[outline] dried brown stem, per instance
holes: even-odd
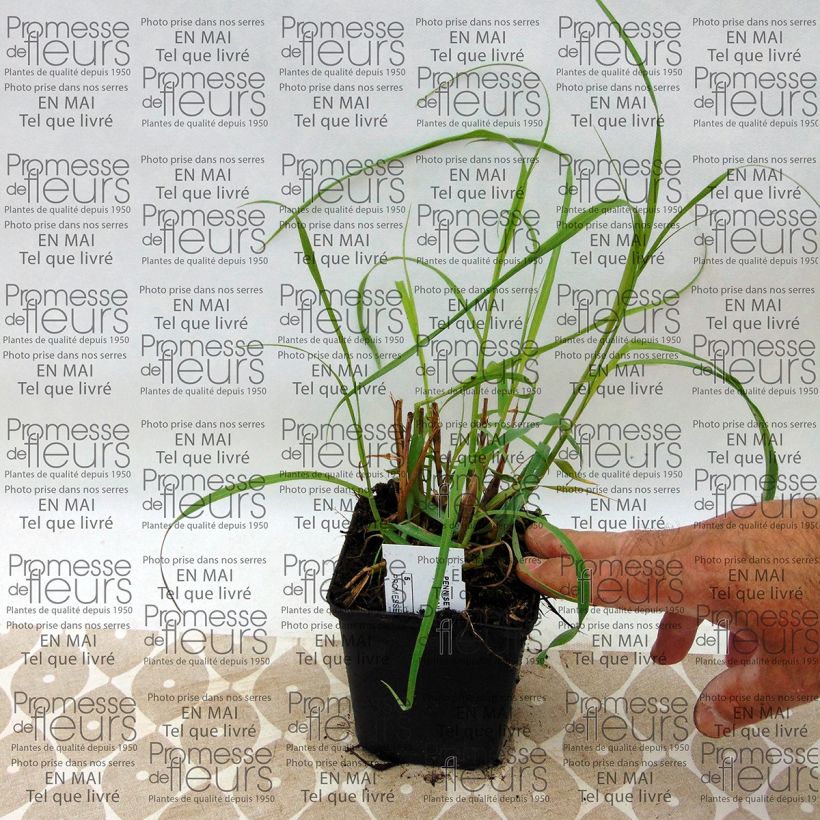
[[[344,586],[345,589],[349,589],[363,576],[372,574],[386,567],[386,560],[382,560],[372,565],[367,566],[357,572]]]
[[[438,495],[439,509],[444,510],[449,497],[449,492],[451,480],[451,465],[452,455],[451,451],[448,451],[445,457],[444,466],[444,478],[440,485]]]
[[[410,444],[413,428],[413,413],[408,411],[406,423],[404,427],[404,438],[402,444],[402,457],[399,464],[399,489],[398,500],[397,521],[403,521],[406,517],[406,502],[409,491],[408,462],[409,456]]]
[[[509,448],[509,442],[504,447],[498,463],[493,473],[493,477],[487,486],[481,500],[481,507],[485,508],[487,505],[498,493],[503,472],[505,466]],[[510,429],[514,428],[518,410],[517,406],[512,409],[512,415],[510,425]]]
[[[406,422],[404,429],[403,451],[405,464],[409,454],[410,443],[412,438],[414,414],[411,411],[407,413]]]
[[[438,488],[440,493],[443,482],[443,472],[441,456],[441,434],[439,410],[437,402],[433,402],[431,406],[431,413],[430,417],[431,429],[434,435],[433,442],[433,454]]]
[[[417,412],[415,416],[415,433],[418,435],[422,435],[424,431],[424,408],[420,407]]]
[[[488,398],[484,397],[483,402],[481,415],[479,421],[479,435],[478,439],[480,448],[482,448],[486,445],[487,439],[486,434],[486,430],[488,419]]]
[[[354,575],[345,585],[345,588],[348,592],[343,601],[344,605],[348,607],[354,602],[366,587],[372,574],[386,567],[386,562],[382,560],[371,566],[365,567]]]
[[[418,459],[413,467],[411,472],[408,477],[408,489],[415,485],[424,464],[425,458],[430,447],[433,441],[433,433],[431,433],[426,440],[423,446]]]
[[[402,411],[402,399],[395,399],[393,402],[393,432],[395,441],[397,461],[400,465],[403,451],[403,442],[404,438],[403,434]]]

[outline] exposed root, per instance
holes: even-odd
[[[354,575],[343,587],[349,591],[344,600],[346,606],[350,606],[358,597],[367,585],[372,575],[386,567],[386,562],[382,560],[373,565],[365,567]]]

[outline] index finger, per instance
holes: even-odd
[[[595,559],[613,556],[641,556],[661,554],[690,545],[692,541],[693,527],[682,527],[674,529],[652,530],[637,530],[622,532],[584,531],[562,530],[578,549],[584,559]],[[533,523],[525,532],[524,538],[527,546],[534,555],[546,558],[555,558],[565,555],[566,551],[556,536],[549,529]]]
[[[585,566],[589,579],[591,604],[630,610],[651,611],[671,610],[684,614],[690,614],[684,605],[684,562],[672,554],[652,557],[626,557],[613,555],[603,558],[585,559]],[[568,554],[561,557],[543,559],[528,557],[517,568],[518,577],[524,582],[546,595],[555,592],[577,599],[578,579],[574,560]]]

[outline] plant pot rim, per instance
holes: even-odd
[[[353,608],[345,606],[334,599],[336,593],[343,589],[345,581],[339,577],[343,565],[342,558],[353,542],[353,534],[349,529],[344,537],[325,596],[325,600],[333,617],[362,625],[393,624],[420,627],[424,616],[416,612],[389,612],[384,609]],[[528,602],[526,618],[517,623],[507,623],[489,622],[482,619],[471,621],[471,612],[469,608],[461,611],[446,609],[437,610],[434,617],[438,621],[448,617],[471,622],[474,629],[489,630],[497,634],[509,633],[510,635],[524,631],[527,635],[532,631],[540,615],[540,604],[542,597],[539,592],[519,581],[520,592],[519,599]],[[359,495],[356,508],[366,508],[369,503],[367,495]],[[384,482],[374,487],[373,497],[378,489],[390,487],[390,482]],[[501,614],[502,610],[496,606],[492,611]]]

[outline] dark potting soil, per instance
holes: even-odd
[[[515,571],[511,551],[503,546],[488,551],[489,555],[479,567],[465,567],[463,575],[467,593],[467,612],[452,613],[456,616],[467,617],[474,623],[513,626],[526,622],[537,605],[532,589],[518,580]],[[353,610],[385,611],[384,569],[373,572],[367,584],[351,603],[347,603],[347,591],[342,586],[363,569],[374,565],[382,538],[367,529],[374,522],[369,505],[361,500],[355,507],[347,532],[345,546],[339,559],[335,577],[342,582],[341,588],[332,584],[328,592],[328,600],[336,606]],[[374,494],[377,508],[383,517],[393,514],[398,506],[394,484],[376,484]]]

